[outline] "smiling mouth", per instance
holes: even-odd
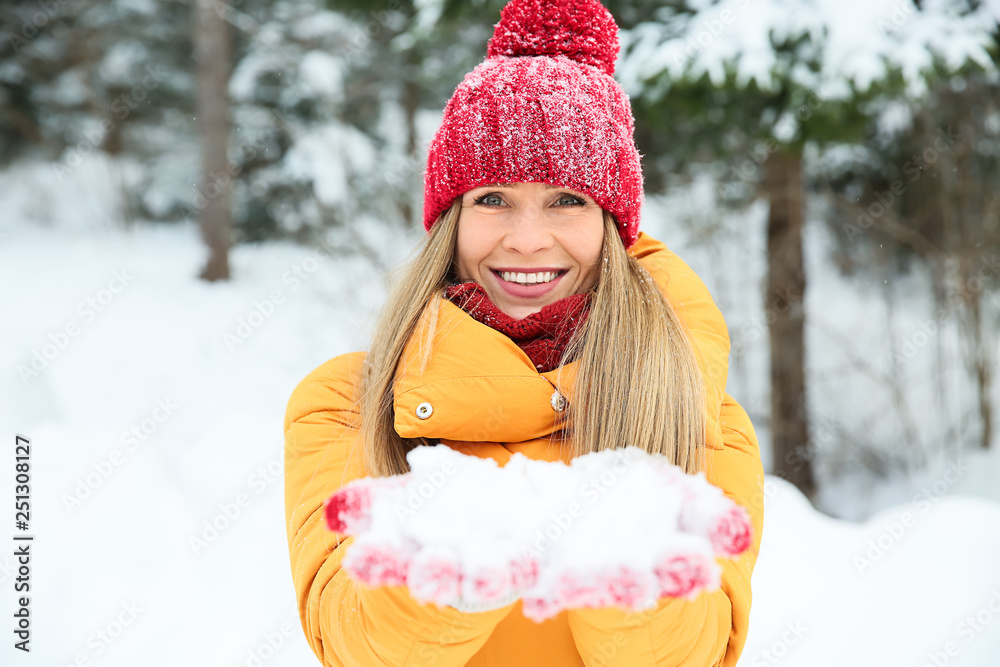
[[[567,270],[544,271],[528,272],[506,271],[500,271],[490,269],[497,277],[506,282],[526,286],[549,283],[563,275]]]

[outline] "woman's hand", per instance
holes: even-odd
[[[406,586],[415,599],[457,609],[484,610],[501,608],[522,597],[524,615],[539,622],[566,609],[617,607],[635,611],[654,608],[662,597],[692,599],[719,586],[721,568],[715,558],[739,555],[752,543],[748,514],[700,475],[688,475],[662,457],[634,449],[610,450],[579,457],[570,464],[536,461],[515,455],[504,469],[490,460],[467,456],[441,445],[416,448],[408,456],[412,472],[392,478],[355,480],[332,496],[325,507],[328,525],[339,532],[353,533],[355,537],[342,565],[355,578],[371,586]]]

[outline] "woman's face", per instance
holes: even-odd
[[[488,184],[463,194],[458,227],[457,252],[457,273],[463,281],[473,280],[483,286],[490,299],[506,314],[516,319],[521,319],[562,298],[588,289],[595,284],[603,239],[603,211],[589,196],[571,189],[539,183]]]

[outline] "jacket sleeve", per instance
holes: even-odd
[[[724,440],[723,449],[707,451],[706,477],[729,497],[749,510],[754,530],[751,547],[737,559],[718,559],[722,566],[721,587],[710,593],[703,593],[693,600],[664,597],[656,608],[642,612],[631,613],[615,608],[579,609],[568,612],[569,624],[582,659],[587,667],[612,664],[645,665],[660,667],[735,667],[747,638],[751,599],[751,576],[758,555],[763,527],[763,471],[756,435],[747,413],[735,400],[725,393],[720,418]]]
[[[466,614],[450,607],[420,604],[411,597],[405,587],[370,587],[354,582],[339,565],[352,540],[326,528],[323,505],[326,499],[346,482],[364,475],[360,449],[355,447],[360,417],[353,400],[353,381],[363,365],[364,352],[339,356],[317,368],[298,385],[290,398],[285,419],[285,492],[286,526],[292,576],[301,623],[308,643],[323,665],[339,667],[421,665],[462,666],[480,649],[513,605],[482,613]]]

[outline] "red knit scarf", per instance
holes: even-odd
[[[590,297],[588,293],[573,294],[545,306],[538,312],[521,319],[515,319],[502,312],[491,300],[482,286],[475,282],[466,282],[448,287],[445,292],[446,298],[457,305],[478,321],[508,336],[522,349],[535,365],[538,372],[546,372],[557,368],[565,348],[573,334],[585,320],[589,312]]]

